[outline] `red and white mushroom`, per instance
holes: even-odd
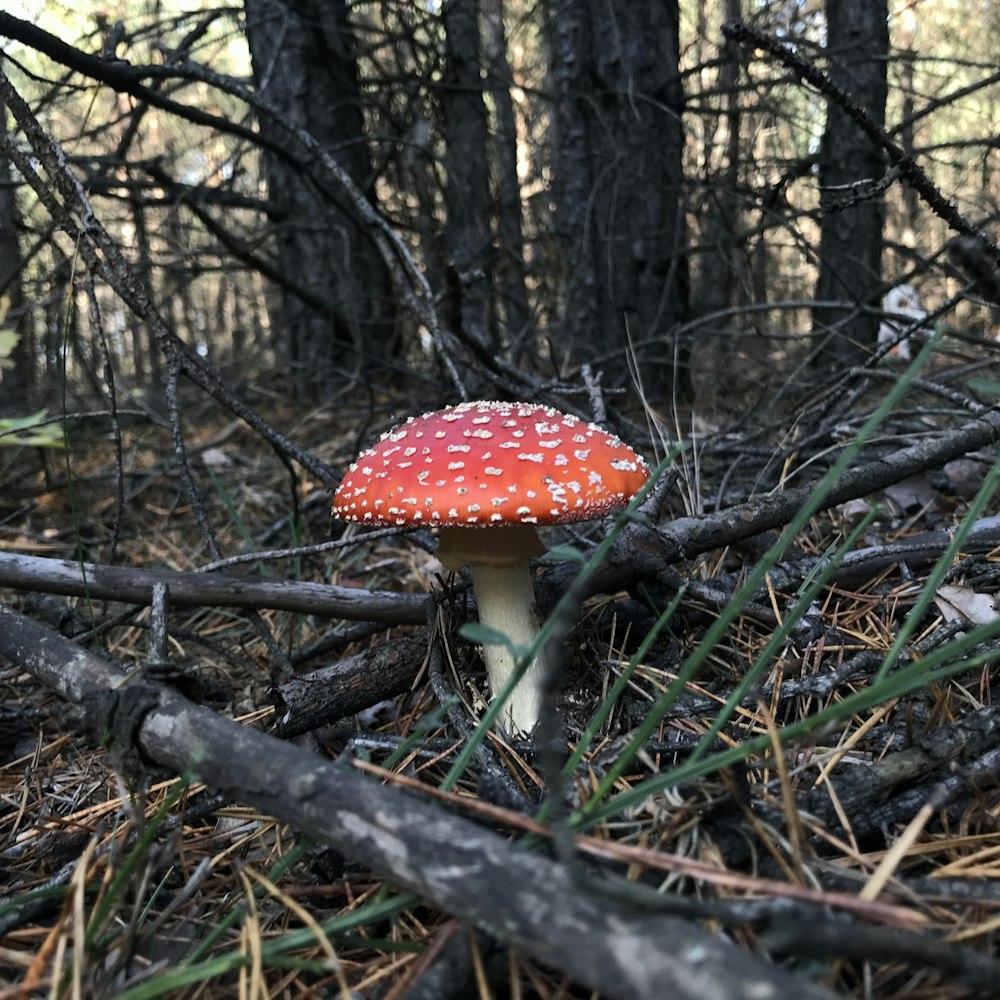
[[[618,438],[571,415],[538,404],[480,401],[465,403],[415,417],[385,434],[352,464],[334,495],[333,514],[341,519],[372,525],[430,526],[440,528],[439,559],[451,571],[467,563],[472,575],[481,623],[506,635],[515,646],[530,646],[538,628],[529,561],[544,550],[535,526],[594,519],[626,505],[650,476],[646,462]],[[530,733],[538,719],[542,668],[538,660],[529,667],[501,712],[500,725],[509,733]],[[486,645],[483,653],[493,694],[503,689],[516,663],[506,645]]]

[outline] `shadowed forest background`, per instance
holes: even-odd
[[[857,362],[873,343],[883,292],[901,281],[916,287],[926,307],[935,307],[969,281],[942,252],[953,231],[927,207],[880,150],[838,109],[827,118],[825,101],[762,50],[725,43],[720,25],[746,18],[821,65],[848,93],[971,222],[989,231],[996,212],[995,7],[935,3],[830,3],[830,42],[823,4],[657,3],[643,5],[355,4],[332,3],[233,7],[37,5],[35,23],[75,49],[12,28],[5,72],[61,145],[101,222],[121,245],[172,330],[230,380],[325,405],[345,392],[410,395],[438,382],[444,349],[466,363],[473,393],[578,385],[581,364],[600,372],[609,388],[640,388],[656,407],[697,399],[699,410],[741,408],[763,391],[774,393],[813,349],[824,363]],[[56,385],[104,397],[83,291],[67,294],[76,261],[71,245],[45,232],[54,223],[24,185],[7,181],[2,202],[5,327],[21,335],[1,387],[5,405],[27,399],[48,402]],[[100,286],[94,290],[121,394],[154,401],[164,382],[164,362],[147,326]],[[965,303],[946,318],[972,337],[992,331],[993,316]],[[383,223],[410,255],[378,247]],[[446,338],[434,348],[427,310],[434,310]],[[334,159],[343,176],[334,176],[310,142]],[[377,226],[356,205],[359,198],[380,216]],[[0,172],[13,179],[17,167],[5,156]]]
[[[0,9],[0,590],[0,935],[0,997],[559,997],[726,996],[976,997],[1000,981],[996,936],[1000,722],[991,697],[1000,627],[997,606],[1000,277],[1000,3],[951,0],[472,0],[21,3]],[[359,450],[406,417],[470,399],[531,400],[598,422],[646,455],[659,477],[641,507],[614,522],[550,530],[534,586],[562,665],[534,740],[507,740],[478,723],[486,704],[467,579],[443,569],[430,531],[362,533],[330,519],[330,492]]]

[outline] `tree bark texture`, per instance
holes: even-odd
[[[880,193],[868,193],[858,204],[844,205],[858,193],[851,185],[878,183],[887,168],[883,152],[839,106],[828,103],[826,124],[820,154],[821,215],[820,266],[815,295],[818,301],[842,300],[849,304],[842,311],[826,312],[813,318],[817,365],[848,366],[862,361],[877,340],[878,317],[859,310],[862,305],[878,307],[881,293],[881,263],[884,202]],[[833,83],[848,93],[878,126],[884,126],[887,90],[888,22],[887,0],[826,0],[828,72]]]
[[[348,766],[332,763],[264,734],[222,718],[160,685],[124,677],[116,668],[14,610],[0,604],[0,655],[39,678],[67,699],[84,705],[91,730],[109,733],[121,761],[140,760],[194,776],[211,787],[277,817],[461,919],[475,925],[613,1000],[660,1000],[666,992],[680,1000],[833,1000],[827,989],[776,967],[683,919],[618,898],[611,883],[575,874],[563,865],[421,799],[381,785]]]
[[[266,149],[262,155],[270,202],[275,205],[275,236],[280,269],[292,279],[333,302],[326,311],[296,296],[290,288],[280,289],[281,304],[274,314],[276,349],[290,366],[294,385],[314,399],[324,399],[355,370],[370,369],[397,351],[392,293],[388,273],[365,227],[284,158]],[[365,137],[352,29],[345,0],[245,0],[247,32],[257,93],[291,126],[305,128],[331,153],[369,200],[373,200],[372,168]],[[289,132],[264,119],[259,126],[264,137],[287,147]]]
[[[514,363],[518,363],[520,351],[525,346],[533,356],[535,346],[530,340],[533,324],[526,283],[524,235],[518,162],[518,137],[512,90],[514,81],[507,50],[503,0],[490,0],[483,9],[483,45],[487,79],[492,97],[493,117],[490,139],[493,165],[497,248],[494,262],[496,305],[501,327],[510,345],[509,356]]]
[[[550,82],[554,97],[551,126],[555,228],[565,280],[565,306],[550,347],[556,361],[594,362],[621,381],[626,370],[625,353],[630,339],[635,346],[649,396],[663,401],[688,391],[689,347],[673,338],[672,329],[687,317],[688,287],[681,156],[683,95],[679,71],[678,0],[653,0],[642,5],[626,0],[566,0],[550,18]]]
[[[168,586],[170,603],[175,606],[218,606],[286,610],[335,618],[403,624],[424,624],[427,616],[427,599],[420,594],[380,592],[310,582],[256,579],[221,573],[180,572],[109,566],[0,552],[0,586],[18,589],[143,605],[151,604],[153,585],[162,583]]]
[[[738,189],[741,159],[741,109],[743,98],[739,88],[740,62],[738,45],[726,39],[722,52],[717,84],[724,110],[720,117],[713,112],[702,117],[706,134],[705,149],[705,166],[711,171],[701,205],[701,244],[706,248],[701,258],[693,311],[697,315],[723,311],[732,306],[739,287],[738,278],[745,253],[738,236],[741,196]],[[713,381],[724,386],[730,377],[734,351],[734,342],[727,322],[721,330],[708,329],[712,357],[702,357],[704,366],[711,366]],[[741,0],[724,0],[723,20],[726,24],[742,20]],[[722,156],[715,152],[715,141],[721,137]]]
[[[295,677],[279,686],[276,692],[281,704],[279,726],[282,735],[288,738],[336,721],[386,699],[406,692],[415,681],[427,656],[428,638],[424,635],[403,637],[375,644],[362,652],[326,667]]]
[[[23,316],[24,299],[21,273],[23,265],[19,242],[21,227],[15,194],[16,190],[10,160],[0,152],[0,297],[7,300],[7,316],[0,315],[0,327],[15,331],[20,338],[7,357],[10,367],[0,370],[0,413],[7,410],[24,416],[32,396],[35,384],[31,331]],[[0,101],[0,150],[9,137],[6,106]],[[0,52],[0,66],[4,53]]]
[[[447,0],[443,8],[445,36],[445,71],[441,99],[445,122],[446,212],[444,239],[446,267],[450,269],[449,291],[452,297],[450,321],[455,330],[488,351],[496,351],[498,344],[491,277],[492,265],[491,209],[487,162],[487,119],[481,74],[480,13],[478,0]]]

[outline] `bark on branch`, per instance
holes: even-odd
[[[231,575],[115,567],[0,552],[0,587],[145,605],[150,604],[154,584],[163,582],[168,586],[170,603],[176,606],[234,607],[283,610],[349,620],[381,622],[389,624],[425,624],[428,600],[421,594],[371,591],[310,582],[249,579]]]
[[[676,916],[654,912],[600,891],[600,882],[581,884],[560,864],[433,805],[371,781],[350,768],[319,759],[294,746],[226,720],[157,684],[125,679],[114,667],[10,608],[0,605],[0,654],[54,688],[62,697],[91,706],[91,724],[111,728],[119,749],[178,772],[190,771],[211,787],[274,815],[421,896],[441,909],[477,926],[606,996],[626,1000],[660,1000],[666,985],[678,1000],[770,1000],[791,996],[806,1000],[833,1000],[832,992],[781,969]]]

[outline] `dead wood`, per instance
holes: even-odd
[[[846,501],[863,497],[920,473],[941,467],[947,462],[973,451],[993,444],[1000,436],[1000,413],[986,412],[975,420],[849,469],[831,488],[817,509],[827,510]],[[675,519],[661,531],[663,542],[663,558],[670,560],[701,554],[786,525],[813,496],[817,487],[814,482],[758,497],[713,514]]]
[[[116,668],[14,610],[0,604],[0,652],[20,668],[28,670],[67,699],[86,706],[90,727],[112,732],[116,751],[181,773],[190,772],[217,791],[246,802],[289,823],[455,915],[611,998],[659,1000],[669,983],[671,995],[684,1000],[763,1000],[791,996],[807,1000],[831,1000],[833,994],[824,988],[769,964],[688,922],[614,897],[596,881],[581,884],[559,863],[396,789],[380,786],[350,768],[314,757],[294,746],[226,720],[162,686],[141,680],[126,680]]]
[[[408,691],[419,674],[427,654],[428,644],[426,636],[408,636],[376,644],[364,651],[281,684],[276,691],[282,709],[278,727],[285,738],[298,735],[353,714],[378,702]]]
[[[815,482],[751,499],[714,513],[678,518],[655,528],[632,522],[623,529],[605,564],[587,581],[586,594],[609,593],[628,588],[638,582],[656,580],[664,567],[786,526],[815,493]],[[861,498],[920,473],[935,469],[967,453],[992,445],[1000,436],[1000,413],[986,412],[973,421],[852,468],[832,486],[816,510],[823,511],[851,500]],[[537,586],[540,607],[552,608],[577,572],[576,564],[564,563],[553,569]],[[939,540],[922,539],[920,553],[938,552]],[[998,528],[991,518],[981,522],[984,539]]]
[[[172,603],[182,606],[222,606],[285,610],[347,619],[402,624],[421,624],[426,621],[426,599],[421,595],[360,590],[307,582],[254,580],[228,575],[112,567],[0,552],[0,586],[149,605],[154,583],[166,582]],[[612,593],[643,581],[658,580],[665,566],[784,526],[811,497],[816,486],[808,484],[701,516],[677,518],[658,530],[633,522],[625,527],[606,561],[589,580],[585,594]],[[866,495],[992,443],[1000,433],[1000,414],[988,413],[967,424],[849,470],[832,488],[819,507],[825,509]],[[882,553],[849,554],[844,566],[845,579],[909,558],[922,561],[933,558],[947,542],[946,532],[934,532]],[[538,603],[545,610],[552,608],[578,571],[575,563],[563,563],[552,569],[538,584]],[[999,527],[996,517],[981,520],[971,535],[970,544],[991,545]]]
[[[907,822],[931,797],[940,797],[942,802],[957,799],[964,801],[984,788],[995,788],[997,767],[1000,760],[1000,707],[986,706],[958,720],[919,737],[913,746],[897,751],[866,767],[849,767],[838,771],[831,781],[838,801],[835,808],[829,788],[821,786],[809,793],[802,804],[802,810],[818,817],[831,829],[842,831],[841,816],[851,817],[851,834],[859,839],[892,827],[896,822]]]
[[[0,587],[147,605],[151,604],[154,584],[163,583],[168,586],[170,603],[176,606],[234,607],[283,610],[332,618],[400,624],[423,624],[426,620],[426,598],[419,594],[371,591],[325,584],[282,580],[258,580],[230,575],[139,569],[83,563],[10,553],[0,553]]]

